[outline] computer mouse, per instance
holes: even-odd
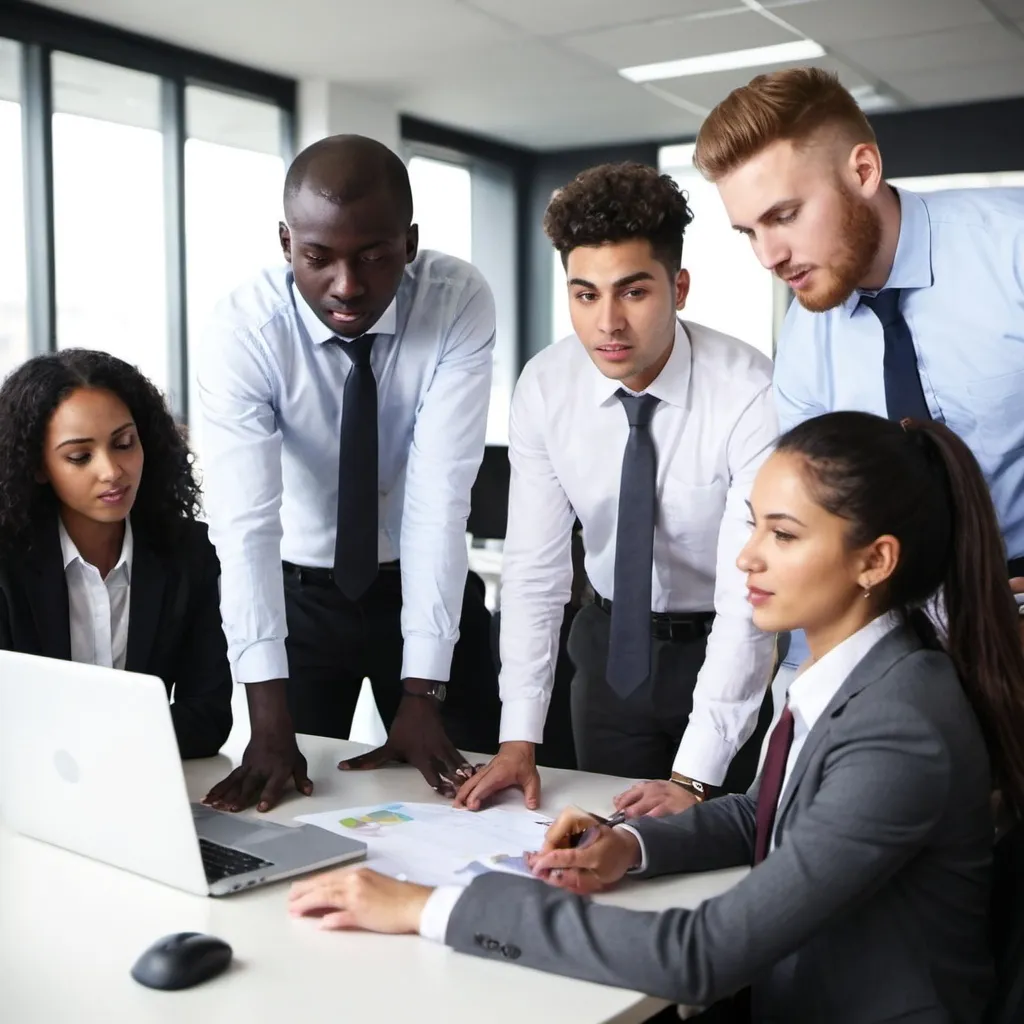
[[[137,960],[131,970],[131,976],[142,985],[156,989],[169,990],[189,988],[216,976],[227,968],[232,958],[232,949],[226,942],[213,936],[194,932],[186,932],[165,936],[149,947]]]

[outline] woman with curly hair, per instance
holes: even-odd
[[[231,681],[219,611],[219,565],[205,525],[197,521],[201,500],[187,445],[156,387],[132,366],[106,353],[83,350],[68,350],[31,359],[12,373],[0,388],[0,648],[159,676],[164,681],[182,758],[213,756],[231,729]]]

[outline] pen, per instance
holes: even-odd
[[[592,826],[570,837],[569,844],[571,848],[581,848],[595,840],[599,832],[599,826],[614,827],[623,823],[628,819],[625,811],[618,811],[607,818],[594,814],[589,815],[597,821],[598,827]]]

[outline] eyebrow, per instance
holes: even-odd
[[[640,271],[617,280],[612,283],[613,288],[621,288],[640,281],[649,280],[654,280],[654,276],[650,272],[644,271]],[[585,287],[597,290],[598,286],[591,282],[581,278],[571,278],[568,283],[574,285]]]
[[[757,223],[764,223],[770,220],[786,209],[800,204],[800,199],[792,198],[777,201],[760,215],[757,219]],[[737,231],[750,230],[746,225],[738,224],[733,224],[732,227]]]
[[[58,450],[67,446],[90,443],[96,439],[87,437],[81,438],[74,438],[63,441],[55,447]],[[129,421],[111,432],[111,438],[115,438],[127,430],[133,428],[135,425],[133,421]]]
[[[806,528],[806,525],[796,517],[785,513],[769,513],[762,517],[765,520],[771,522],[786,521],[790,521],[798,525]],[[751,504],[748,499],[745,503],[752,516],[756,515]]]

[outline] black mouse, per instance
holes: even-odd
[[[194,932],[186,932],[165,936],[149,947],[137,960],[131,970],[131,976],[141,984],[155,989],[170,990],[189,988],[216,976],[227,968],[232,958],[232,949],[226,942],[213,936]]]

